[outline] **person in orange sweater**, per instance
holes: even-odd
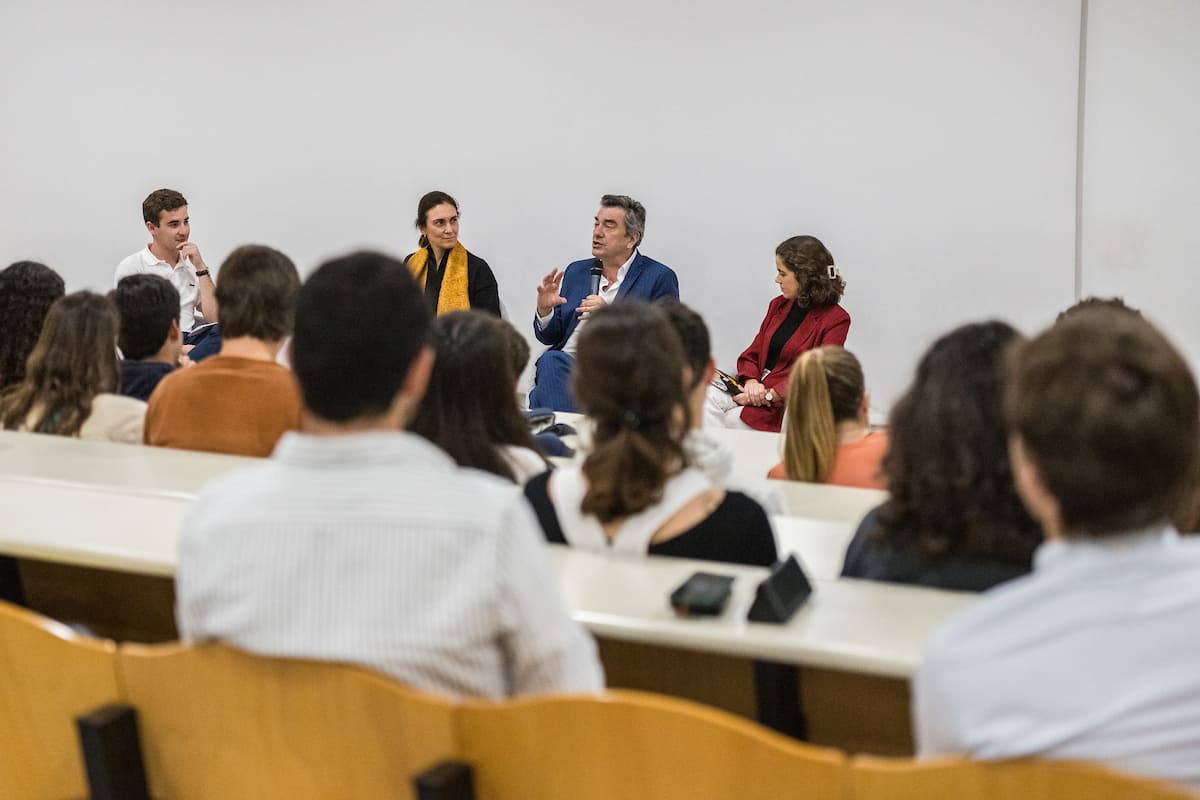
[[[216,291],[223,339],[219,354],[164,378],[149,398],[144,439],[150,445],[263,457],[270,455],[278,439],[286,432],[301,428],[302,404],[298,386],[292,372],[275,361],[293,327],[296,296],[301,282],[295,266],[287,256],[267,246],[245,245],[232,252],[220,268],[221,281]]]
[[[767,477],[866,488],[887,488],[880,467],[888,446],[887,431],[871,429],[868,419],[869,395],[866,391],[861,365],[854,355],[840,346],[825,346],[803,353],[794,365],[788,386],[787,415],[783,426],[784,440],[783,461],[770,470]]]

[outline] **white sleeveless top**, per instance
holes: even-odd
[[[699,470],[690,466],[667,481],[662,498],[659,502],[625,519],[611,540],[607,537],[599,520],[594,516],[580,511],[586,487],[581,465],[572,464],[557,469],[551,473],[549,481],[554,507],[565,539],[570,546],[593,551],[612,552],[641,556],[647,553],[653,536],[674,514],[701,494],[714,488],[712,482]]]

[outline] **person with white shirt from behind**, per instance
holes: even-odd
[[[434,358],[427,342],[432,312],[407,268],[395,258],[364,251],[321,265],[303,285],[298,300],[291,356],[306,408],[304,432],[286,434],[267,463],[218,479],[202,490],[183,522],[176,579],[178,628],[185,641],[216,639],[253,653],[357,663],[430,693],[491,698],[530,693],[598,691],[604,683],[593,640],[570,618],[529,507],[511,481],[459,467],[443,452],[404,428],[424,393]]]
[[[189,335],[199,322],[217,322],[218,309],[213,278],[196,244],[190,241],[190,220],[187,200],[180,192],[169,189],[159,189],[147,196],[142,205],[144,223],[151,236],[151,243],[121,261],[115,270],[114,287],[122,278],[136,274],[153,274],[168,279],[180,294],[180,327],[185,335],[184,344],[194,344]]]
[[[1200,452],[1200,401],[1194,379],[1184,359],[1150,323],[1126,310],[1086,309],[1065,319],[1012,353],[1006,401],[1012,465],[1021,499],[1044,528],[1046,541],[1035,552],[1033,572],[986,592],[981,600],[952,618],[932,639],[914,681],[914,720],[920,757],[955,754],[987,759],[1031,757],[1102,762],[1121,771],[1170,780],[1200,791],[1200,540],[1180,537],[1169,521],[1192,489]]]

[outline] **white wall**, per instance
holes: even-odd
[[[790,234],[814,233],[830,246],[849,284],[844,303],[854,318],[849,344],[862,356],[879,412],[889,405],[931,337],[962,321],[998,315],[1031,330],[1073,300],[1077,105],[1080,10],[1079,0],[917,0],[904,4],[811,0],[581,3],[543,0],[447,5],[372,0],[169,4],[142,0],[102,4],[70,0],[57,3],[7,2],[0,8],[0,84],[3,88],[4,187],[0,190],[0,261],[39,257],[64,272],[72,288],[108,286],[115,263],[145,241],[138,204],[160,185],[181,189],[190,199],[194,239],[213,265],[238,244],[253,241],[279,246],[308,271],[323,257],[365,244],[404,254],[416,245],[411,223],[417,198],[431,187],[449,190],[463,205],[462,241],[493,264],[507,308],[524,324],[539,276],[589,252],[590,223],[600,193],[623,191],[644,201],[650,214],[644,251],[676,268],[685,299],[709,319],[719,360],[728,368],[756,330],[774,287],[773,248]]]
[[[1200,363],[1200,224],[1200,30],[1200,4],[1190,0],[1135,2],[1128,0],[1091,0],[1088,15],[1083,187],[1082,294],[1123,297],[1162,326],[1196,366]]]

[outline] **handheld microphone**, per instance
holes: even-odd
[[[602,262],[598,259],[595,259],[590,271],[591,279],[591,295],[598,295],[600,290],[600,283],[603,272]]]

